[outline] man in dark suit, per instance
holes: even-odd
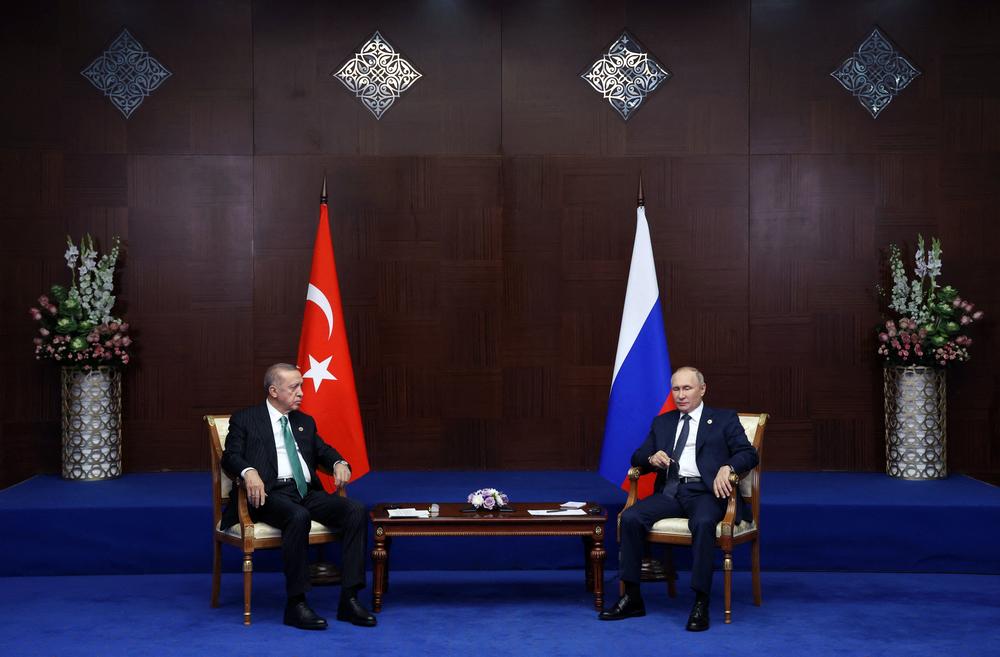
[[[709,600],[713,570],[713,553],[716,525],[722,520],[732,487],[729,478],[731,472],[746,473],[758,464],[758,454],[748,440],[735,411],[709,408],[702,403],[706,388],[703,375],[693,367],[681,367],[673,375],[671,381],[672,394],[677,410],[656,417],[645,441],[632,455],[632,466],[658,470],[653,493],[623,512],[621,520],[620,578],[624,584],[624,593],[615,605],[599,614],[600,620],[615,620],[646,615],[639,588],[640,573],[646,535],[659,519],[686,516],[692,536],[693,557],[691,583],[696,597],[686,628],[690,631],[703,631],[709,628]],[[750,509],[744,507],[742,498],[737,495],[737,521],[750,518]]]
[[[282,531],[282,553],[288,598],[283,623],[302,629],[325,630],[328,624],[307,605],[305,594],[309,587],[307,551],[311,521],[315,520],[342,534],[343,562],[343,581],[337,619],[361,626],[375,626],[376,618],[357,601],[357,592],[364,587],[364,556],[367,526],[364,505],[354,500],[326,493],[316,474],[317,465],[322,465],[333,472],[336,486],[346,484],[351,478],[350,465],[319,436],[314,419],[298,410],[302,400],[302,376],[295,366],[282,363],[270,366],[265,375],[266,401],[232,415],[221,465],[231,478],[240,478],[245,486],[252,520],[272,525]],[[235,504],[231,503],[223,515],[222,525],[227,528],[238,522]]]

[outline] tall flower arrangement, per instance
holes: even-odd
[[[960,297],[957,290],[949,285],[939,287],[938,280],[942,267],[940,240],[934,237],[928,250],[921,234],[914,257],[914,278],[909,278],[900,249],[895,243],[889,246],[889,264],[892,281],[891,292],[881,291],[893,316],[885,320],[878,330],[878,354],[888,363],[902,365],[946,366],[954,362],[968,361],[971,357],[969,350],[973,340],[965,333],[970,325],[983,317],[983,311],[976,310],[974,304]]]
[[[60,285],[52,285],[49,295],[39,296],[38,307],[29,308],[30,317],[39,323],[38,335],[34,339],[34,351],[36,360],[52,360],[64,365],[81,366],[88,370],[101,365],[127,365],[130,360],[129,350],[133,343],[128,333],[129,325],[111,314],[115,303],[113,276],[120,249],[120,240],[115,236],[111,251],[103,255],[98,252],[90,235],[84,235],[78,247],[68,236],[65,258],[71,273],[71,283],[68,289]]]

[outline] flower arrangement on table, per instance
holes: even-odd
[[[477,509],[481,509],[489,511],[496,509],[507,507],[509,504],[508,496],[502,492],[494,488],[484,488],[475,491],[469,494],[467,500],[469,504]]]
[[[953,362],[970,361],[969,348],[973,341],[966,333],[968,326],[982,318],[984,313],[959,295],[957,290],[950,285],[939,287],[937,280],[942,268],[940,240],[932,238],[930,250],[926,249],[924,240],[921,234],[915,254],[914,278],[910,280],[903,262],[900,248],[892,243],[889,248],[889,263],[892,280],[891,294],[879,289],[883,297],[888,297],[888,308],[896,317],[887,319],[878,329],[878,353],[886,362],[897,365],[945,366]]]
[[[35,360],[52,360],[68,366],[80,366],[87,370],[101,366],[123,366],[130,362],[129,349],[133,343],[128,333],[130,325],[111,315],[115,302],[113,276],[120,249],[120,240],[116,237],[110,252],[102,256],[96,249],[92,237],[88,234],[81,239],[79,247],[68,237],[64,257],[72,274],[70,288],[53,284],[49,294],[40,296],[38,300],[39,307],[29,308],[30,317],[41,324],[34,340]]]

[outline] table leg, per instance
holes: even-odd
[[[386,583],[388,552],[387,540],[383,527],[379,526],[375,529],[374,548],[372,552],[373,570],[373,612],[380,612],[382,607],[382,601]]]
[[[590,536],[583,536],[582,540],[584,548],[585,572],[585,587],[588,592],[593,592],[594,588],[594,575],[591,556],[592,546],[592,540]]]
[[[598,611],[603,610],[603,590],[604,564],[606,553],[603,544],[603,539],[601,534],[597,534],[591,539],[592,543],[590,553],[590,565],[592,570],[594,601],[595,607]]]

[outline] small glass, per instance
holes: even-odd
[[[439,514],[439,505],[436,503],[432,503],[429,507],[428,511],[431,517],[437,517]]]

